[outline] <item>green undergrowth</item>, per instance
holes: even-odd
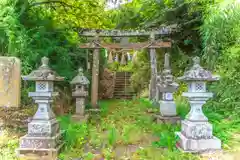
[[[126,65],[122,65],[118,62],[114,62],[110,64],[107,65],[109,66],[107,66],[111,71],[120,72],[133,72],[134,71],[133,68],[133,63],[130,61],[128,61]]]
[[[144,99],[136,99],[138,100],[126,101],[119,101],[115,100],[103,101],[100,102],[101,111],[100,114],[92,114],[88,123],[86,124],[78,124],[71,122],[69,116],[60,117],[61,127],[66,130],[65,138],[66,146],[64,151],[60,155],[60,159],[82,158],[87,160],[93,159],[97,156],[103,157],[110,160],[115,159],[120,159],[129,158],[132,160],[150,159],[165,160],[188,160],[200,159],[197,155],[185,154],[179,151],[175,146],[178,139],[175,135],[175,131],[180,131],[180,125],[174,125],[156,124],[153,120],[152,115],[158,112],[158,108],[154,107],[150,102]],[[228,146],[232,143],[233,139],[231,139],[232,135],[238,131],[239,127],[239,120],[235,119],[230,120],[226,120],[223,115],[211,109],[211,107],[207,105],[203,108],[205,113],[213,125],[214,131],[214,135],[221,139],[223,142],[223,148],[228,149]],[[184,100],[177,97],[177,103],[178,113],[183,119],[189,111],[189,104]]]
[[[106,160],[119,160],[127,158],[133,160],[196,160],[200,158],[195,155],[187,154],[180,152],[175,146],[178,139],[175,135],[175,131],[180,131],[180,125],[161,125],[154,122],[152,115],[159,112],[158,107],[152,105],[148,100],[142,99],[137,99],[129,101],[117,100],[100,101],[101,113],[92,113],[88,123],[75,123],[71,121],[71,115],[66,115],[58,118],[60,123],[61,129],[65,130],[64,137],[65,146],[59,156],[59,159],[64,160],[70,160],[74,158],[81,158],[85,160],[91,160],[103,157]],[[239,121],[239,117],[233,116],[230,118],[221,112],[213,109],[210,100],[204,107],[204,111],[209,120],[213,125],[214,135],[222,140],[224,149],[226,150],[231,148],[236,145],[240,146],[239,139],[233,138],[237,136],[240,128]],[[15,160],[16,158],[15,150],[19,145],[19,137],[24,135],[27,131],[22,131],[6,129],[0,137],[0,160]],[[183,119],[189,111],[189,105],[186,100],[180,98],[176,99],[178,113]]]
[[[19,131],[10,129],[5,129],[4,131],[0,133],[0,160],[17,160],[16,152],[15,151],[19,146],[19,138],[21,134]]]

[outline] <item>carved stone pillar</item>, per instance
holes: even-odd
[[[38,105],[38,109],[34,116],[33,116],[32,120],[28,125],[28,134],[20,138],[20,148],[17,150],[20,155],[22,154],[35,153],[39,155],[39,156],[57,154],[57,153],[63,144],[61,140],[63,131],[60,131],[59,125],[54,113],[51,108],[51,103],[53,102],[53,98],[59,94],[56,92],[54,92],[54,81],[63,81],[64,77],[57,76],[57,73],[51,70],[48,65],[48,58],[44,57],[42,59],[42,66],[40,66],[38,70],[33,71],[27,76],[23,76],[23,80],[36,81],[36,92],[29,92],[29,96],[33,98]]]
[[[200,58],[198,57],[193,58],[194,64],[192,68],[189,71],[185,72],[184,76],[180,77],[179,76],[179,80],[186,81],[188,84],[188,92],[184,92],[183,95],[188,98],[191,106],[191,110],[181,124],[181,132],[176,132],[180,139],[177,144],[178,148],[186,152],[201,152],[221,149],[221,142],[218,138],[213,136],[212,131],[212,125],[208,122],[208,118],[204,114],[202,110],[202,106],[206,103],[207,100],[213,96],[213,93],[207,92],[206,87],[206,81],[215,81],[219,80],[219,76],[213,76],[211,72],[203,69],[200,65]]]
[[[161,94],[161,100],[159,101],[160,109],[160,115],[156,115],[158,119],[158,122],[163,123],[161,122],[168,123],[176,123],[180,121],[180,117],[178,116],[177,115],[176,109],[176,105],[173,98],[173,94],[176,90],[177,91],[179,85],[175,82],[174,83],[173,77],[171,73],[170,62],[169,57],[171,56],[167,53],[165,54],[164,69],[161,75],[159,75],[159,80],[157,84],[157,88],[158,94]]]

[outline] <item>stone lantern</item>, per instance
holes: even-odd
[[[173,93],[177,90],[179,86],[173,79],[173,75],[171,74],[171,70],[169,62],[169,58],[170,56],[167,52],[165,55],[164,70],[163,70],[161,75],[159,76],[158,77],[159,80],[157,82],[157,96],[161,95],[162,96],[160,100],[159,98],[160,111],[160,115],[157,115],[158,122],[166,122],[175,123],[179,121],[181,117],[177,116],[176,107],[176,105],[173,98]]]
[[[85,115],[85,104],[86,98],[88,95],[88,93],[87,88],[90,83],[88,79],[83,75],[83,69],[81,68],[79,68],[79,72],[77,76],[70,82],[73,85],[75,85],[75,90],[73,90],[72,96],[76,98],[76,111],[75,115],[72,116],[72,119],[75,121],[82,121],[87,120],[88,116],[89,115]]]
[[[49,60],[46,56],[41,59],[42,65],[38,69],[33,71],[27,76],[22,76],[23,80],[30,81],[35,81],[36,83],[35,92],[30,92],[28,97],[32,97],[34,101],[38,104],[38,108],[30,123],[28,123],[28,133],[24,136],[20,138],[20,147],[18,151],[20,155],[26,155],[24,154],[34,153],[40,156],[47,155],[57,155],[58,150],[64,145],[61,140],[63,131],[60,131],[59,124],[51,108],[51,103],[53,102],[53,98],[59,94],[54,91],[54,81],[63,81],[65,77],[60,77],[57,73],[49,68],[48,64]]]
[[[187,82],[188,86],[188,92],[183,92],[183,96],[188,98],[191,106],[191,110],[187,115],[185,119],[181,123],[181,132],[176,133],[180,139],[176,146],[182,150],[188,152],[194,152],[198,153],[201,152],[221,149],[221,141],[217,138],[213,136],[212,131],[212,125],[208,122],[208,118],[204,114],[202,110],[202,106],[206,103],[207,100],[213,96],[213,93],[207,92],[206,87],[206,81],[215,81],[219,80],[219,76],[213,76],[211,72],[204,69],[200,66],[200,58],[198,57],[193,58],[194,65],[189,71],[185,72],[184,76],[177,78],[180,80]]]

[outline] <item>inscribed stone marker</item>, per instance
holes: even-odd
[[[19,107],[20,105],[20,97],[21,75],[21,64],[19,59],[15,57],[0,57],[0,107]]]

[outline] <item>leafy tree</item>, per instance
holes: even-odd
[[[113,23],[117,23],[116,28],[125,29],[144,29],[148,30],[153,29],[157,29],[162,26],[168,26],[177,27],[177,30],[170,35],[173,43],[173,47],[169,50],[158,50],[158,61],[159,69],[162,68],[164,52],[171,52],[172,57],[171,58],[173,68],[179,68],[173,71],[175,75],[179,75],[184,69],[188,63],[189,58],[185,55],[190,55],[200,54],[201,47],[201,40],[199,32],[199,29],[202,23],[202,14],[205,9],[200,8],[205,2],[190,1],[184,0],[173,1],[165,0],[161,1],[151,0],[147,1],[143,0],[133,0],[133,1],[124,5],[117,10],[113,10]],[[134,75],[135,79],[132,80],[136,83],[136,85],[149,83],[150,70],[149,62],[150,62],[149,54],[144,58],[138,54],[139,56],[137,65],[144,64],[141,68],[147,68],[144,70],[138,70],[139,66],[134,66],[136,75]],[[146,78],[141,80],[141,76]],[[195,7],[195,10],[192,10],[193,6]],[[182,58],[180,62],[178,58]]]
[[[86,51],[78,48],[79,42],[84,42],[85,40],[78,36],[78,31],[82,28],[102,28],[111,26],[111,24],[107,22],[107,16],[104,11],[104,3],[97,0],[83,0],[79,1],[71,0],[45,0],[41,1],[33,0],[2,0],[0,3],[0,51],[2,55],[9,56],[15,56],[20,58],[22,62],[22,74],[25,75],[34,69],[39,66],[41,57],[46,56],[50,58],[51,67],[57,71],[62,76],[66,77],[67,81],[71,80],[76,73],[78,67],[83,66],[85,69],[86,63]]]
[[[240,47],[239,43],[240,31],[240,24],[239,20],[240,16],[240,4],[235,1],[232,0],[228,1],[220,1],[217,3],[208,7],[206,10],[204,18],[204,23],[201,28],[201,32],[203,43],[203,50],[204,58],[208,61],[209,67],[214,69],[221,74],[221,79],[219,83],[212,85],[212,89],[217,95],[209,105],[217,111],[219,111],[228,116],[235,116],[239,115],[239,96],[240,92],[239,87],[239,82],[240,76],[239,72],[240,68]]]

